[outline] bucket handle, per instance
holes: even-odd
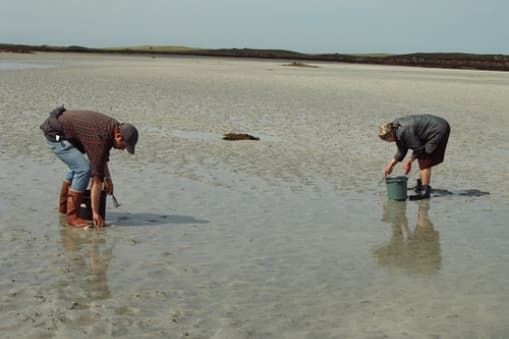
[[[378,184],[379,186],[386,180],[387,176],[383,176],[381,180],[380,180]],[[408,175],[406,175],[404,176],[408,178]]]

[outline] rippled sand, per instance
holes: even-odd
[[[288,62],[206,58],[161,58],[58,54],[0,54],[0,166],[0,276],[0,330],[5,337],[242,338],[352,338],[509,337],[506,323],[509,269],[507,249],[508,179],[509,76],[505,73],[316,63],[317,68],[287,67]],[[107,219],[113,226],[101,231],[67,229],[54,210],[64,167],[46,148],[38,127],[52,108],[63,103],[66,107],[98,110],[138,126],[141,136],[135,157],[113,150],[110,165],[120,206],[117,210],[108,202]],[[445,163],[433,170],[433,187],[452,190],[477,189],[491,193],[484,197],[444,196],[425,202],[387,202],[385,187],[379,184],[385,164],[395,152],[394,146],[378,140],[375,133],[378,123],[408,113],[436,113],[448,119],[453,127]],[[259,137],[260,141],[223,141],[223,133],[247,133]]]

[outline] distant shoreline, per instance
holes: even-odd
[[[86,53],[93,53],[127,55],[145,55],[160,56],[171,55],[192,56],[272,59],[307,61],[318,61],[343,63],[389,65],[437,68],[482,70],[491,71],[509,71],[509,55],[453,53],[425,53],[374,55],[356,55],[332,53],[328,54],[309,54],[283,50],[251,49],[203,49],[167,46],[147,46],[116,48],[90,48],[79,46],[68,46],[64,47],[43,45],[0,44],[0,52],[25,53],[43,52]]]

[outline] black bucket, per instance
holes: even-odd
[[[93,220],[92,208],[91,203],[91,191],[88,189],[84,192],[82,201],[80,207],[79,216],[84,219],[89,220]],[[107,193],[105,191],[101,191],[100,204],[99,212],[103,219],[105,219]]]

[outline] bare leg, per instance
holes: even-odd
[[[428,168],[420,170],[420,177],[422,185],[430,185],[431,175],[431,167]]]

